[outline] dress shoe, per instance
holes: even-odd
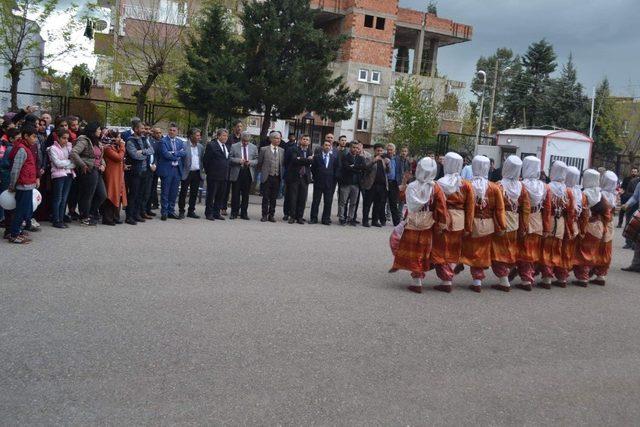
[[[183,219],[173,213],[166,216],[170,219],[180,220]]]
[[[189,212],[187,215],[188,218],[198,219],[201,217],[198,215],[194,213],[196,212]]]
[[[157,214],[151,211],[147,211],[146,214],[147,215],[151,217],[155,217],[156,215]]]
[[[228,209],[222,209],[220,213],[220,215],[225,216],[227,216],[228,215],[227,210]]]
[[[620,270],[627,272],[640,272],[640,268],[630,267],[624,267]]]
[[[214,215],[214,218],[217,220],[225,220],[225,218],[220,214],[216,215]]]
[[[304,225],[305,223],[306,222],[302,219],[298,219],[296,222],[297,224]]]
[[[180,212],[178,215],[179,220],[180,219],[184,219],[185,218],[185,214],[184,212]]]
[[[482,287],[477,285],[470,285],[469,288],[472,291],[477,293],[481,293],[482,289]]]
[[[260,221],[262,222],[266,222],[268,221],[267,216],[262,216]]]
[[[153,217],[149,215],[145,212],[145,213],[141,215],[142,218],[146,220],[152,220],[153,218]]]
[[[324,225],[330,226],[331,225],[331,221],[329,220],[323,220],[322,223]]]
[[[339,220],[339,224],[342,226],[345,226],[347,223],[347,221],[345,220]]]
[[[292,217],[290,217],[287,222],[290,224],[293,224],[297,221]]]
[[[118,218],[119,219],[115,219],[114,222],[116,225],[120,225],[123,224],[123,221]]]
[[[552,285],[557,286],[555,287],[566,288],[567,286],[567,282],[565,281],[559,281],[557,280],[552,282]]]
[[[115,222],[109,221],[104,221],[103,219],[102,223],[103,225],[114,226],[116,225]]]
[[[144,220],[143,218],[139,216],[135,218],[136,223],[137,222],[141,222],[141,223],[145,222],[145,218]]]
[[[453,271],[456,275],[461,273],[465,269],[464,264],[457,264]]]
[[[309,222],[309,224],[317,224],[318,222],[318,220],[316,219],[310,219]]]
[[[56,228],[63,229],[65,228],[64,224],[61,222],[56,222],[52,224],[52,227]]]
[[[70,223],[72,222],[72,218],[70,216],[66,215],[65,214],[63,221],[65,223]]]
[[[601,279],[592,279],[594,280],[590,280],[589,283],[600,286],[605,286],[605,280]]]
[[[250,218],[246,215],[242,215],[240,218],[243,220],[250,220]]]
[[[529,292],[532,291],[532,287],[531,284],[516,284],[518,285],[514,285],[518,288]]]
[[[362,225],[364,227],[369,228],[370,226],[371,225],[367,222],[363,222]]]
[[[575,279],[572,283],[577,286],[585,288],[589,287],[586,281],[576,280]]]
[[[510,292],[511,288],[510,286],[507,286],[499,284],[494,284],[496,285],[491,285],[491,288],[497,290],[499,290],[505,292]]]
[[[435,290],[447,293],[451,293],[452,291],[452,286],[448,285],[436,285],[435,287],[434,285],[434,290]]]
[[[133,225],[137,225],[137,222],[134,220],[130,218],[127,218],[125,221],[126,224]]]
[[[539,282],[538,285],[538,287],[549,290],[551,289],[551,284],[549,283]]]
[[[287,215],[284,215],[283,217],[283,221],[287,221],[291,218]]]
[[[380,227],[382,227],[381,223],[377,222],[372,222],[372,224],[370,224],[374,227],[382,228]]]
[[[165,214],[161,215],[161,221],[166,221],[167,219],[167,215],[163,215]]]
[[[356,221],[349,221],[349,225],[351,226],[355,226],[353,227],[357,226],[357,225]]]
[[[207,215],[209,216],[206,216],[206,219],[210,221],[215,221],[215,217],[211,215]]]
[[[422,286],[410,285],[407,289],[412,292],[420,294],[423,292],[423,288]]]
[[[268,221],[272,223],[276,223],[276,221],[273,215],[271,215],[268,217]]]

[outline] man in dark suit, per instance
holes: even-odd
[[[207,145],[203,158],[203,164],[207,177],[207,190],[205,214],[207,220],[224,220],[224,217],[220,215],[222,209],[226,206],[226,191],[228,183],[229,169],[229,151],[226,145],[228,138],[228,130],[219,128],[216,132],[216,138],[211,140]]]
[[[314,185],[313,198],[310,219],[310,223],[318,223],[318,212],[321,199],[324,199],[324,204],[322,216],[322,224],[327,225],[331,225],[331,209],[336,183],[336,178],[338,174],[339,161],[332,149],[332,142],[325,140],[322,147],[322,151],[313,158],[312,169]]]
[[[182,159],[186,154],[182,140],[177,137],[178,129],[175,124],[170,124],[168,131],[168,135],[163,138],[160,147],[160,152],[157,158],[157,173],[161,180],[161,220],[166,221],[167,218],[180,219],[175,213],[175,204],[178,193],[179,184],[182,174]]]
[[[310,139],[309,135],[302,135],[299,146],[291,148],[285,152],[285,162],[287,166],[286,186],[288,199],[290,203],[289,208],[289,216],[288,220],[289,224],[297,223],[304,224],[303,218],[308,194],[308,186],[311,181],[311,166],[314,158],[310,144]]]
[[[201,181],[204,179],[204,175],[203,158],[204,148],[200,142],[201,138],[201,130],[193,128],[189,130],[187,136],[189,140],[188,147],[186,147],[186,155],[183,159],[183,170],[181,180],[181,185],[178,204],[179,208],[179,217],[184,218],[185,216],[186,198],[188,192],[189,194],[189,200],[187,217],[197,219],[200,217],[195,213],[195,206]]]
[[[270,144],[261,148],[259,154],[257,169],[261,175],[262,193],[263,197],[262,202],[262,215],[261,222],[276,222],[275,217],[275,213],[276,201],[280,186],[280,184],[284,171],[284,150],[279,146],[282,138],[280,131],[272,131],[269,135]]]
[[[240,214],[240,218],[244,220],[249,220],[248,213],[249,195],[250,189],[256,175],[256,167],[258,160],[258,149],[251,141],[251,134],[248,132],[243,132],[241,136],[241,140],[232,146],[230,154],[230,182],[232,186],[231,219],[236,219]]]

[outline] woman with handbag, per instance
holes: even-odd
[[[400,269],[410,271],[415,283],[407,288],[411,291],[417,293],[422,293],[422,282],[426,272],[430,269],[430,257],[432,245],[433,230],[434,226],[440,234],[445,230],[448,217],[445,196],[442,190],[433,182],[437,172],[437,163],[431,158],[425,157],[418,163],[415,175],[416,180],[408,185],[405,192],[406,204],[408,210],[405,227],[394,260],[392,272]]]
[[[466,239],[462,251],[461,263],[470,266],[473,283],[469,288],[475,292],[482,292],[482,281],[485,277],[484,270],[491,268],[491,248],[492,236],[495,232],[500,235],[504,234],[506,227],[505,209],[502,193],[498,185],[488,180],[490,161],[487,157],[478,155],[473,158],[472,167],[473,177],[471,181],[475,196],[475,208],[472,233],[469,239]]]
[[[492,270],[501,282],[491,287],[508,293],[511,289],[509,278],[511,271],[516,267],[518,252],[518,238],[526,233],[528,229],[531,206],[528,192],[523,190],[523,185],[519,179],[523,161],[518,156],[510,155],[502,164],[502,179],[498,183],[504,200],[505,210],[506,228],[503,234],[497,233],[493,235],[491,244],[492,256]]]
[[[589,210],[589,219],[581,233],[580,241],[576,246],[576,254],[574,272],[576,279],[575,284],[582,287],[586,287],[592,273],[596,274],[596,279],[592,283],[604,286],[611,258],[610,245],[608,254],[600,252],[611,242],[612,237],[608,232],[612,228],[613,214],[612,207],[600,188],[600,174],[596,170],[588,169],[583,173],[583,193],[586,197],[588,205],[583,208]]]
[[[567,165],[561,161],[555,161],[551,166],[548,190],[551,195],[551,229],[543,240],[542,253],[542,282],[539,286],[545,289],[550,289],[555,276],[555,284],[559,286],[566,286],[569,271],[563,268],[566,264],[564,260],[565,252],[564,246],[566,241],[574,238],[574,226],[576,219],[573,194],[567,187],[565,181],[567,173]]]
[[[435,290],[450,293],[452,289],[452,282],[454,275],[454,271],[452,267],[460,261],[463,237],[471,235],[475,208],[475,198],[473,188],[470,182],[462,179],[460,174],[463,166],[464,160],[459,154],[451,152],[444,155],[443,166],[444,176],[437,181],[437,186],[445,193],[448,213],[449,214],[447,231],[443,233],[436,233],[433,237],[433,247],[431,253],[431,263],[435,265],[436,273],[442,284],[434,286]]]

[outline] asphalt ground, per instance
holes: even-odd
[[[607,285],[504,293],[488,289],[478,295],[466,289],[470,281],[468,270],[456,278],[454,293],[446,294],[427,289],[421,296],[408,292],[409,273],[387,274],[392,260],[388,245],[390,226],[383,229],[259,222],[259,206],[250,205],[252,221],[156,220],[135,226],[51,228],[45,224],[29,246],[0,244],[0,424],[5,425],[222,425],[637,425],[640,421],[640,275],[619,271],[631,261],[631,251],[621,249],[622,240],[617,229],[613,264]],[[434,273],[429,273],[426,286],[438,283]]]

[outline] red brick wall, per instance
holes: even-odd
[[[356,38],[352,38],[345,43],[342,50],[343,52],[342,60],[347,61],[352,61],[369,64],[376,65],[387,68],[390,67],[392,58],[392,47],[388,44],[383,44],[373,41]]]

